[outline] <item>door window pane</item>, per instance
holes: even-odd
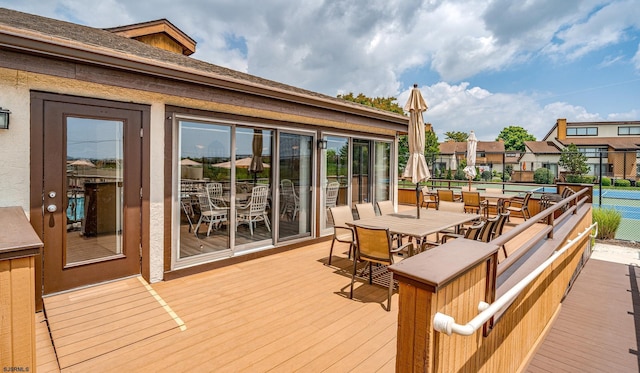
[[[352,172],[352,204],[354,209],[356,203],[361,203],[372,202],[370,194],[369,173],[370,157],[369,159],[370,149],[370,140],[353,139]]]
[[[374,182],[375,194],[375,201],[391,200],[390,191],[390,168],[391,144],[387,142],[381,142],[375,141],[375,153],[374,166],[375,178]]]
[[[231,189],[231,154],[230,150],[231,130],[229,126],[181,121],[179,125],[179,172],[180,178],[178,188],[180,214],[179,245],[179,258],[185,258],[203,254],[230,249],[229,211],[230,205],[229,201]]]
[[[236,174],[236,186],[235,190],[237,227],[235,240],[236,246],[262,241],[272,242],[272,181],[271,176],[272,172],[272,145],[273,131],[264,129],[244,128],[236,128],[236,157],[234,165]]]
[[[313,149],[312,144],[313,137],[295,134],[282,133],[280,137],[279,152],[280,182],[279,235],[280,239],[284,239],[311,235],[312,190],[313,160],[312,153]]]
[[[348,138],[340,137],[326,136],[327,148],[325,152],[325,160],[324,164],[326,169],[326,178],[323,184],[325,207],[322,212],[323,220],[324,224],[323,228],[327,228],[333,226],[328,209],[332,207],[346,205],[348,202],[348,171],[349,143]]]
[[[122,228],[123,224],[123,189],[125,181],[123,177],[123,122],[115,121],[68,117],[66,123],[67,155],[66,183],[67,187],[66,195],[67,199],[66,214],[67,227],[65,261],[66,266],[95,261],[123,254]]]

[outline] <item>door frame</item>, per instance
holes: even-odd
[[[44,110],[45,102],[55,102],[65,104],[88,105],[109,108],[140,111],[142,124],[141,143],[142,158],[141,163],[141,220],[140,224],[141,256],[141,275],[150,282],[150,239],[149,235],[150,221],[150,161],[150,106],[146,105],[67,95],[36,91],[31,91],[30,100],[30,200],[29,216],[31,224],[40,239],[44,241],[45,216],[44,211],[44,185],[43,181],[44,167],[44,137],[45,115]],[[36,259],[36,276],[35,280],[36,292],[36,310],[42,310],[43,280],[43,262],[44,256],[41,252]],[[46,246],[43,250],[47,250]]]

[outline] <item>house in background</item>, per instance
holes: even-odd
[[[580,152],[586,156],[591,175],[625,179],[635,181],[640,179],[640,121],[585,122],[568,122],[564,119],[558,119],[546,136],[540,142],[530,143],[531,147],[527,151],[521,162],[528,162],[533,166],[549,167],[557,177],[561,176],[563,170],[556,166],[560,158],[560,151],[571,144],[575,144]],[[599,169],[601,153],[603,157],[602,169]]]
[[[505,151],[504,142],[500,141],[478,141],[476,155],[476,166],[480,174],[485,171],[496,172],[502,174],[505,164]],[[438,162],[436,162],[435,167],[441,174],[446,175],[447,170],[451,169],[453,175],[460,166],[461,162],[466,161],[467,143],[464,142],[447,141],[439,144],[439,150],[440,152]]]
[[[9,130],[0,130],[0,191],[0,206],[21,206],[45,245],[41,258],[36,259],[36,297],[140,273],[152,283],[276,252],[321,239],[332,232],[324,203],[327,181],[340,181],[339,205],[397,199],[397,137],[406,132],[409,118],[243,73],[187,57],[195,51],[195,42],[166,19],[103,30],[0,8],[0,107],[11,110]]]

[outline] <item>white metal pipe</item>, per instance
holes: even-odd
[[[481,302],[479,306],[480,313],[465,325],[461,325],[456,323],[454,318],[448,315],[439,312],[434,315],[433,324],[435,330],[450,335],[454,333],[467,336],[474,334],[482,325],[492,318],[495,314],[514,299],[549,266],[561,255],[565,252],[575,243],[595,227],[596,232],[592,237],[597,237],[597,222],[594,223],[573,239],[568,241],[563,247],[555,251],[550,257],[493,303],[487,307],[486,302]]]

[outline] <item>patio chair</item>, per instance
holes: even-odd
[[[481,200],[479,192],[469,192],[462,190],[462,197],[464,205],[464,212],[472,212],[478,214],[482,214],[485,210],[486,206],[486,202]]]
[[[501,211],[502,207],[501,199],[492,197],[486,197],[485,200],[487,210],[486,215],[488,216],[490,210],[493,209],[496,213],[497,216]],[[485,192],[491,194],[503,194],[503,190],[500,188],[487,188],[486,187]]]
[[[532,192],[527,192],[524,198],[514,197],[513,199],[505,201],[504,208],[507,211],[512,212],[516,212],[521,213],[525,221],[526,219],[531,217],[528,207],[528,203],[530,198],[531,198]]]
[[[389,200],[384,200],[386,201],[379,201],[376,203],[379,211],[381,215],[386,215],[395,213],[393,202]]]
[[[343,205],[345,206],[337,206],[329,209],[333,224],[334,232],[328,261],[328,265],[331,265],[333,248],[336,241],[349,244],[349,257],[350,259],[355,243],[353,231],[347,224],[353,222],[353,215],[349,206]]]
[[[479,241],[485,242],[489,242],[491,241],[494,230],[495,227],[499,219],[499,217],[494,217],[496,218],[490,218],[485,221],[485,224],[480,231],[476,239]]]
[[[358,214],[359,219],[363,219],[373,217],[377,216],[376,215],[375,210],[373,204],[369,203],[364,203],[360,204],[356,204],[355,206]]]
[[[492,235],[491,236],[491,240],[493,240],[498,237],[503,233],[503,230],[504,226],[510,215],[510,211],[505,211],[507,212],[500,213],[497,218],[498,218],[493,229]],[[508,256],[505,245],[501,245],[504,253],[506,259]]]
[[[373,283],[373,265],[374,263],[385,267],[394,263],[394,255],[403,251],[407,251],[409,247],[414,245],[410,242],[398,248],[393,248],[392,241],[388,228],[378,228],[354,225],[354,227],[357,245],[354,256],[354,263],[349,298],[353,300],[353,290],[357,269],[357,265],[359,261],[368,262],[369,266],[369,284]],[[394,286],[393,275],[392,271],[387,271],[389,276],[388,297],[386,310],[391,311],[391,298]]]
[[[426,207],[427,210],[430,206],[432,206],[436,209],[438,209],[438,198],[437,194],[433,194],[433,192],[427,187],[429,186],[426,186],[422,188],[422,201],[421,206]]]
[[[486,223],[481,220],[465,229],[464,234],[447,233],[443,234],[440,240],[440,243],[444,244],[447,240],[451,239],[460,238],[464,238],[472,240],[476,240],[478,237],[480,232]]]
[[[291,220],[295,220],[299,211],[299,198],[295,190],[294,185],[292,181],[288,179],[282,179],[281,182],[281,204],[282,202],[281,216],[284,217],[289,213],[291,213]]]
[[[227,222],[228,218],[228,211],[226,207],[216,206],[210,198],[208,193],[200,193],[198,197],[200,212],[200,216],[194,231],[197,238],[200,225],[203,223],[208,223],[209,225],[207,232],[207,237],[210,236],[211,231],[214,226],[218,226],[224,222]]]
[[[258,221],[263,221],[268,231],[271,232],[269,219],[267,210],[268,200],[268,186],[264,185],[260,185],[252,188],[252,193],[248,204],[244,205],[238,206],[236,214],[236,229],[241,224],[248,223],[252,237],[254,233],[254,226]]]
[[[327,185],[325,199],[325,207],[328,209],[337,205],[337,201],[339,190],[340,185],[339,182],[332,182]]]
[[[449,189],[439,189],[438,188],[437,193],[438,202],[446,201],[449,202],[455,202],[459,200],[460,199],[455,199],[454,196],[453,190]]]

